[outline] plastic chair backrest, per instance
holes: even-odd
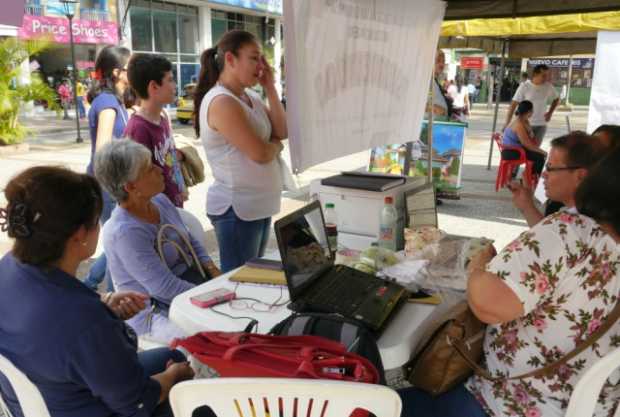
[[[23,413],[24,417],[51,417],[41,394],[37,387],[19,370],[4,356],[0,355],[0,372],[7,378],[13,389],[17,397]]]
[[[593,415],[602,387],[609,377],[620,365],[620,348],[618,348],[609,353],[585,372],[576,385],[572,393],[565,417],[589,417]],[[620,406],[614,415],[618,416],[618,412]]]
[[[502,139],[503,137],[501,133],[499,132],[495,132],[494,134],[493,132],[492,138],[496,143],[497,146],[500,151],[501,152],[503,148]]]
[[[208,405],[218,417],[291,417],[295,416],[312,417],[339,417],[348,416],[357,408],[365,409],[379,417],[399,417],[401,412],[401,400],[396,392],[384,386],[369,384],[324,380],[277,378],[217,378],[188,381],[175,385],[170,392],[170,403],[175,417],[190,417],[195,408]]]
[[[177,208],[182,221],[187,228],[192,237],[197,240],[204,245],[205,249],[207,244],[205,231],[199,219],[194,215],[185,209]]]

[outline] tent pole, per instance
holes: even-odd
[[[434,109],[434,83],[436,83],[435,76],[434,67],[433,70],[430,88],[430,102],[431,104],[428,118],[427,127],[427,151],[428,155],[427,166],[427,183],[432,183],[433,179],[432,172],[432,161],[433,131]]]
[[[565,106],[569,106],[570,104],[570,99],[569,101],[571,88],[572,79],[573,59],[573,55],[569,55],[569,56],[568,77],[565,101]]]
[[[496,85],[495,98],[496,96],[494,115],[492,129],[492,135],[496,132],[501,90],[503,79],[505,64],[505,58],[507,41],[505,38],[502,42],[502,51],[499,71],[496,71]],[[490,140],[489,156],[488,159],[487,170],[490,170],[494,143],[492,136]]]

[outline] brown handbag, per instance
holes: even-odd
[[[620,304],[617,304],[603,324],[585,340],[562,358],[546,366],[521,375],[504,378],[493,377],[488,371],[479,365],[484,353],[483,346],[486,324],[480,322],[469,308],[466,302],[462,302],[449,311],[436,328],[428,340],[405,366],[405,371],[409,382],[414,386],[433,395],[439,395],[449,390],[469,378],[474,373],[491,381],[519,379],[548,375],[595,343],[618,319],[620,315]]]

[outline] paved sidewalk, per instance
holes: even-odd
[[[486,169],[488,157],[493,109],[487,109],[485,105],[476,105],[469,120],[464,158],[461,200],[446,200],[438,209],[440,227],[450,233],[473,236],[483,236],[493,239],[499,250],[527,227],[519,212],[512,205],[510,193],[504,189],[496,193],[494,187],[499,159],[497,149],[493,149],[492,166],[490,170]],[[66,121],[58,121],[49,116],[41,117],[39,129],[42,133],[29,137],[27,142],[31,144],[31,152],[0,158],[0,190],[13,175],[30,166],[43,164],[64,165],[83,173],[89,157],[90,143],[88,139],[82,144],[76,144],[73,125],[67,131],[56,134],[47,134],[50,124],[65,126]],[[297,176],[300,187],[298,192],[287,192],[283,194],[281,211],[274,220],[304,205],[309,199],[308,186],[313,179],[322,178],[347,170],[359,169],[368,165],[369,151],[365,151],[321,164],[310,169]],[[214,178],[206,163],[205,182],[192,188],[186,208],[200,220],[207,233],[207,249],[217,259],[218,249],[213,229],[205,214],[206,191]],[[567,132],[565,116],[570,114],[572,129],[585,129],[587,121],[587,110],[577,109],[570,113],[558,111],[551,122],[543,147],[548,147],[551,139]],[[5,233],[0,233],[0,256],[10,249],[10,242]],[[174,131],[193,139],[193,128],[174,124]],[[499,118],[499,127],[504,123],[506,106],[501,106]],[[201,158],[206,159],[200,141],[194,141]],[[277,244],[272,236],[268,246],[274,250]],[[0,207],[5,205],[4,196],[0,193]],[[284,150],[284,157],[288,157],[288,149]],[[44,122],[49,123],[47,128],[43,127]]]

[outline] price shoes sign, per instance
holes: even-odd
[[[70,43],[70,38],[68,29],[68,19],[59,17],[24,15],[22,27],[19,30],[19,38],[26,39],[47,38],[58,43]],[[75,43],[88,44],[118,44],[118,32],[116,23],[112,22],[105,22],[74,19],[72,29]]]

